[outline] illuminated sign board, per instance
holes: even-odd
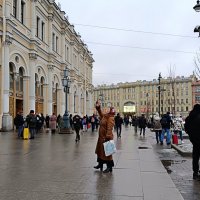
[[[133,105],[129,106],[124,106],[124,112],[127,113],[132,112],[136,112],[136,107]]]

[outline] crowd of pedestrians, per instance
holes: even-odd
[[[199,169],[200,147],[200,137],[199,132],[200,114],[200,105],[196,104],[193,109],[188,116],[184,121],[181,115],[176,116],[172,117],[172,115],[168,112],[160,116],[156,113],[148,119],[143,113],[141,116],[131,115],[125,115],[123,118],[118,112],[115,116],[114,108],[111,107],[109,113],[102,113],[100,106],[97,101],[96,107],[98,115],[94,114],[91,116],[86,115],[82,117],[78,115],[73,116],[70,114],[69,118],[70,124],[70,128],[76,132],[75,141],[78,142],[80,141],[80,131],[85,134],[89,129],[93,132],[98,131],[99,135],[96,148],[97,159],[98,165],[93,168],[103,170],[103,164],[105,163],[107,166],[103,173],[112,172],[112,167],[114,166],[114,162],[112,158],[112,155],[107,157],[103,152],[103,143],[114,138],[113,131],[114,129],[119,140],[122,136],[122,128],[133,127],[133,131],[136,136],[139,132],[139,135],[145,137],[147,127],[151,129],[151,131],[155,132],[156,143],[162,145],[166,142],[166,145],[170,145],[173,141],[173,136],[179,137],[180,141],[179,145],[184,143],[183,138],[183,132],[185,131],[189,136],[189,138],[193,146],[193,155],[192,153],[193,160],[192,164],[193,168],[193,179],[200,180]],[[30,113],[24,118],[22,112],[18,112],[14,120],[14,125],[16,126],[17,134],[17,138],[23,138],[23,132],[26,127],[29,131],[29,137],[26,139],[34,139],[36,134],[43,132],[50,132],[53,134],[60,131],[62,127],[63,121],[62,116],[54,113],[45,116],[41,113],[35,113],[34,110],[30,110]]]
[[[18,134],[18,138],[23,138],[23,134],[24,128],[28,128],[30,136],[29,139],[34,139],[36,134],[44,132],[50,132],[54,135],[57,131],[59,133],[63,123],[63,119],[61,115],[57,115],[53,112],[52,115],[48,115],[48,113],[45,117],[42,113],[35,113],[34,110],[30,110],[30,113],[25,117],[23,117],[23,113],[22,112],[18,112],[14,119],[14,124],[16,128]],[[82,117],[78,115],[72,116],[72,114],[70,114],[69,118],[70,124],[70,128],[76,132],[76,137],[75,141],[77,142],[80,140],[80,136],[79,132],[80,130],[83,132],[87,132],[90,127],[92,131],[93,132],[97,130],[98,130],[99,122],[99,118],[97,115],[93,114],[93,115],[88,117],[87,115]]]

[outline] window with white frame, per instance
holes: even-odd
[[[36,36],[39,37],[39,27],[40,19],[37,15],[36,24],[37,22],[36,27]]]
[[[52,50],[55,51],[55,33],[52,33]]]
[[[13,15],[16,19],[17,17],[17,0],[13,0]]]
[[[58,54],[58,44],[59,40],[57,35],[56,37],[56,49],[55,49]]]
[[[21,1],[21,23],[24,24],[24,20],[25,8],[25,2],[23,1]]]
[[[42,20],[42,25],[41,32],[42,30],[41,34],[41,38],[43,42],[45,39],[45,24]]]

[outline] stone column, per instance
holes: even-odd
[[[53,111],[51,110],[53,109],[52,106],[53,101],[52,88],[53,72],[53,67],[55,66],[51,65],[48,65],[48,95],[47,110],[47,114],[50,115],[51,115]]]
[[[57,89],[57,114],[60,114],[62,116],[64,112],[64,110],[62,110],[62,97],[61,99],[62,95],[61,92],[63,91],[61,89]]]
[[[84,58],[83,66],[84,72],[84,90],[83,88],[84,94],[84,101],[85,99],[84,104],[84,111],[85,115],[88,114],[87,111],[88,110],[87,105],[87,97],[86,93],[87,89],[87,84],[86,79],[87,81],[86,70],[86,64],[85,64],[87,60],[85,56]]]
[[[48,95],[48,84],[44,84],[43,87],[43,100],[44,98],[43,106],[44,110],[43,111],[44,116],[49,113],[47,111],[48,109],[47,110],[48,107],[48,97],[47,99]]]
[[[61,60],[62,58],[62,63],[65,63],[66,58],[65,57],[66,53],[65,50],[66,52],[65,45],[65,32],[66,31],[62,30],[61,35],[61,58],[62,56]]]
[[[9,131],[13,129],[12,118],[12,117],[9,113],[9,54],[10,56],[9,50],[9,46],[12,42],[12,39],[8,36],[7,35],[3,44],[4,54],[3,54],[4,66],[2,66],[3,68],[3,79],[2,77],[3,83],[3,105],[2,103],[3,108],[2,125],[2,131]]]
[[[20,22],[21,20],[21,0],[18,0],[17,3],[17,18]]]
[[[30,73],[29,71],[30,75],[30,79],[29,90],[29,96],[30,94],[29,98],[30,104],[29,106],[30,110],[34,110],[35,112],[35,70],[36,64],[37,54],[35,53],[29,53],[29,57],[30,61],[29,60],[30,66]]]
[[[48,35],[49,33],[48,38],[49,52],[50,53],[52,53],[53,52],[52,47],[52,28],[53,18],[54,18],[53,14],[50,14],[48,17]]]
[[[30,103],[27,99],[27,98],[30,94],[29,93],[29,87],[30,89],[29,85],[30,77],[28,76],[23,76],[23,115],[24,117],[28,114],[30,110],[29,109],[30,105],[28,104]]]

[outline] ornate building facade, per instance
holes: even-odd
[[[163,114],[169,111],[174,115],[179,115],[186,116],[193,107],[192,94],[192,83],[197,78],[193,75],[189,77],[177,77],[172,80],[171,78],[163,78],[160,80],[160,92],[158,88],[159,82],[157,79],[150,81],[139,81],[127,83],[119,83],[115,85],[101,85],[94,88],[94,102],[99,98],[105,111],[109,105],[115,106],[116,112],[123,114],[134,114],[138,115],[145,114],[147,117],[159,111],[159,92],[160,94],[160,114]]]
[[[92,96],[92,70],[94,61],[91,53],[88,49],[86,44],[81,40],[81,36],[74,30],[74,26],[69,23],[64,11],[56,4],[54,0],[5,0],[0,2],[0,34],[1,38],[0,45],[0,75],[1,79],[0,86],[0,113],[2,117],[1,124],[2,130],[9,130],[13,128],[12,120],[18,111],[23,111],[24,116],[28,114],[31,108],[37,113],[50,114],[54,113],[63,115],[65,111],[65,95],[62,84],[63,71],[66,67],[69,71],[69,75],[71,82],[68,98],[68,113],[84,115],[93,113]]]

